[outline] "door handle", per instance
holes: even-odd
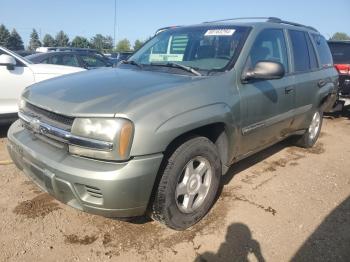
[[[318,87],[321,88],[327,84],[327,81],[325,80],[320,80],[318,83]]]
[[[286,87],[285,90],[285,94],[287,94],[291,93],[294,89],[293,87]]]

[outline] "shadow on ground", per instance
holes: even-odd
[[[305,261],[350,261],[350,197],[349,197],[332,211],[305,242],[292,259],[293,262]]]
[[[0,138],[6,138],[7,136],[7,132],[10,126],[11,125],[0,125]]]
[[[256,153],[249,157],[239,161],[231,166],[227,172],[225,176],[222,177],[222,183],[223,185],[227,185],[235,175],[253,166],[258,163],[263,161],[271,156],[276,154],[286,148],[292,146],[292,141],[293,137],[288,139],[284,140],[268,148]]]
[[[346,105],[348,106],[344,106],[342,111],[339,111],[331,113],[326,113],[324,114],[325,118],[331,119],[340,118],[346,118],[350,119],[350,105]]]
[[[350,197],[348,197],[328,215],[325,219],[309,237],[304,243],[291,260],[292,262],[327,261],[337,261],[342,262],[350,261]],[[250,261],[254,256],[254,261],[265,261],[264,257],[261,250],[259,242],[252,238],[251,232],[247,225],[239,223],[234,223],[229,226],[227,232],[224,243],[221,244],[217,253],[208,252],[198,255],[194,262],[231,261]]]
[[[234,223],[229,226],[227,232],[224,243],[222,243],[217,253],[206,252],[198,256],[195,260],[195,262],[229,261],[250,261],[249,257],[254,256],[256,261],[261,262],[265,260],[262,254],[259,242],[252,238],[251,230],[245,224],[239,223]]]

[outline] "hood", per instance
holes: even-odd
[[[35,74],[48,74],[59,75],[73,73],[78,72],[85,71],[85,69],[77,67],[65,66],[60,65],[44,64],[32,64],[28,65],[34,73]]]
[[[153,99],[159,99],[163,93],[169,94],[169,90],[174,89],[202,78],[173,74],[150,71],[144,71],[136,69],[103,68],[60,77],[38,83],[25,90],[23,94],[24,99],[33,104],[57,113],[63,114],[69,116],[90,116],[111,117],[117,114],[127,114],[131,108],[135,108],[141,105],[145,102],[149,103]]]

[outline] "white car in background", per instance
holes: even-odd
[[[0,47],[0,120],[0,124],[10,122],[17,118],[18,106],[18,100],[22,92],[26,87],[38,82],[63,75],[83,71],[86,69],[75,67],[46,64],[35,64],[11,51],[3,47]]]

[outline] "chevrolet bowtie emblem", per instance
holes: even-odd
[[[40,133],[41,132],[40,128],[40,124],[41,124],[39,119],[31,119],[29,123],[29,126],[32,131],[36,133]]]

